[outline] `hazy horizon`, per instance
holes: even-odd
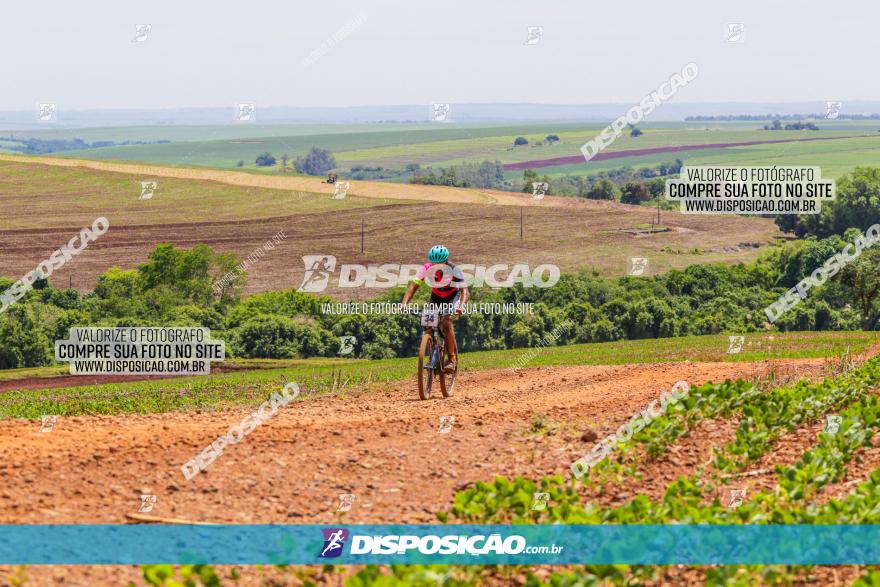
[[[880,45],[873,27],[880,10],[876,3],[851,2],[834,11],[814,0],[796,5],[746,0],[732,7],[685,1],[628,6],[576,3],[565,0],[519,5],[490,0],[476,4],[453,0],[439,4],[356,3],[346,0],[304,5],[270,1],[257,8],[229,1],[199,6],[161,0],[148,4],[127,5],[100,0],[80,6],[51,0],[40,4],[9,4],[0,25],[0,40],[9,58],[0,65],[6,85],[0,100],[0,111],[32,111],[39,102],[57,103],[58,110],[219,108],[247,101],[265,107],[367,107],[439,103],[478,104],[634,104],[687,63],[699,64],[699,76],[672,99],[669,104],[856,101],[880,99],[880,80],[863,72],[862,64]],[[526,44],[527,26],[543,26],[543,35],[536,44]],[[729,42],[727,26],[738,22],[745,26],[739,41]],[[137,42],[135,24],[150,24],[150,31]]]

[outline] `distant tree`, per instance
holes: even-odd
[[[525,193],[531,193],[533,188],[532,183],[538,181],[538,175],[536,171],[532,169],[526,169],[523,173],[523,187],[522,191]]]
[[[631,138],[632,137],[637,137],[642,135],[643,133],[642,131],[634,127],[633,127],[630,133]]]
[[[219,263],[217,256],[210,247],[204,244],[197,245],[190,249],[176,249],[171,243],[160,243],[148,256],[148,261],[138,266],[141,282],[144,289],[158,292],[155,299],[164,296],[168,304],[176,304],[184,301],[204,305],[213,299],[213,280],[223,275],[219,271],[223,269],[229,270],[236,265],[235,257],[224,256]]]
[[[330,170],[336,167],[337,164],[335,159],[329,151],[313,146],[305,157],[298,157],[294,164],[297,171],[311,175],[324,175]]]
[[[459,181],[458,173],[456,167],[452,167],[448,168],[441,168],[440,184],[443,185],[454,186],[458,185]]]
[[[286,172],[287,171],[288,163],[290,159],[290,156],[286,153],[284,153],[281,158],[282,163],[282,167],[281,168],[282,172]]]
[[[22,304],[12,307],[0,323],[0,369],[7,369],[46,365],[51,364],[50,349],[51,345],[40,324],[41,320],[34,308]]]
[[[615,200],[619,194],[619,190],[609,179],[602,179],[595,183],[587,192],[587,198],[599,200]]]
[[[665,181],[661,178],[655,178],[647,181],[647,188],[649,192],[651,199],[657,198],[663,195],[665,188]]]
[[[270,153],[266,152],[256,158],[255,162],[258,167],[274,166],[276,163],[276,159]]]
[[[780,120],[778,119],[777,119],[773,121],[771,128],[771,130],[782,130],[782,125]]]
[[[529,141],[524,137],[520,136],[516,138],[514,142],[514,146],[518,146],[527,145]]]
[[[560,140],[557,134],[551,134],[546,136],[545,140],[546,142],[551,144],[556,142]]]
[[[315,324],[303,323],[287,316],[269,315],[257,315],[245,321],[232,335],[235,346],[243,357],[278,358],[288,358],[305,357],[326,354],[331,345],[338,344],[338,339],[327,330]]]
[[[548,175],[545,174],[541,179],[541,183],[542,182],[547,184],[547,189],[545,193],[545,194],[550,195],[552,192],[552,184],[551,180]]]
[[[681,159],[677,159],[673,162],[665,162],[658,165],[657,169],[659,176],[672,175],[679,173],[683,165],[683,161]]]
[[[244,164],[245,164],[243,160],[239,160],[236,165],[240,168],[244,166]]]
[[[650,197],[647,187],[644,183],[628,182],[623,188],[620,200],[622,203],[638,205],[642,202],[647,201]]]
[[[503,163],[497,161],[484,161],[478,164],[468,162],[440,169],[440,176],[430,166],[426,170],[415,169],[409,183],[428,185],[448,185],[458,187],[496,188],[510,189],[505,183]]]
[[[419,170],[420,168],[420,164],[416,163],[410,163],[406,165],[405,170],[408,172],[415,172]]]
[[[880,317],[876,302],[880,293],[880,251],[872,250],[866,250],[855,263],[847,266],[841,270],[841,282],[852,290],[856,304],[860,311],[862,319],[862,327],[866,330],[874,330]]]

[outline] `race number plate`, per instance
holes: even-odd
[[[439,316],[439,313],[435,311],[425,311],[422,315],[421,319],[421,323],[422,327],[431,328],[436,328]]]

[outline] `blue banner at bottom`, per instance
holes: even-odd
[[[223,564],[593,564],[880,564],[880,526],[864,525],[449,525],[0,525],[0,564],[189,564],[198,563]]]

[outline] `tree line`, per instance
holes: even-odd
[[[810,237],[770,248],[759,260],[746,264],[701,264],[655,276],[610,278],[589,270],[564,274],[553,288],[474,288],[472,298],[475,303],[533,304],[533,315],[464,315],[455,322],[458,339],[463,351],[532,347],[566,324],[556,343],[565,344],[719,333],[742,333],[772,330],[830,330],[877,329],[880,316],[880,251],[868,250],[770,326],[762,310],[860,234],[853,227],[843,234],[824,238]],[[55,289],[47,280],[37,281],[29,293],[0,316],[0,369],[51,365],[54,340],[66,338],[72,326],[205,326],[225,342],[230,357],[284,358],[338,355],[340,335],[356,336],[355,357],[384,358],[415,355],[421,332],[417,318],[409,315],[330,315],[322,313],[321,304],[336,300],[290,290],[243,296],[246,276],[238,272],[219,289],[213,286],[222,276],[230,274],[240,261],[235,254],[213,252],[206,244],[183,250],[166,243],[157,246],[136,270],[110,269],[99,277],[93,292]],[[400,301],[402,289],[388,290],[375,301]],[[0,292],[12,285],[12,279],[0,278]],[[415,302],[427,301],[427,288],[423,288]]]

